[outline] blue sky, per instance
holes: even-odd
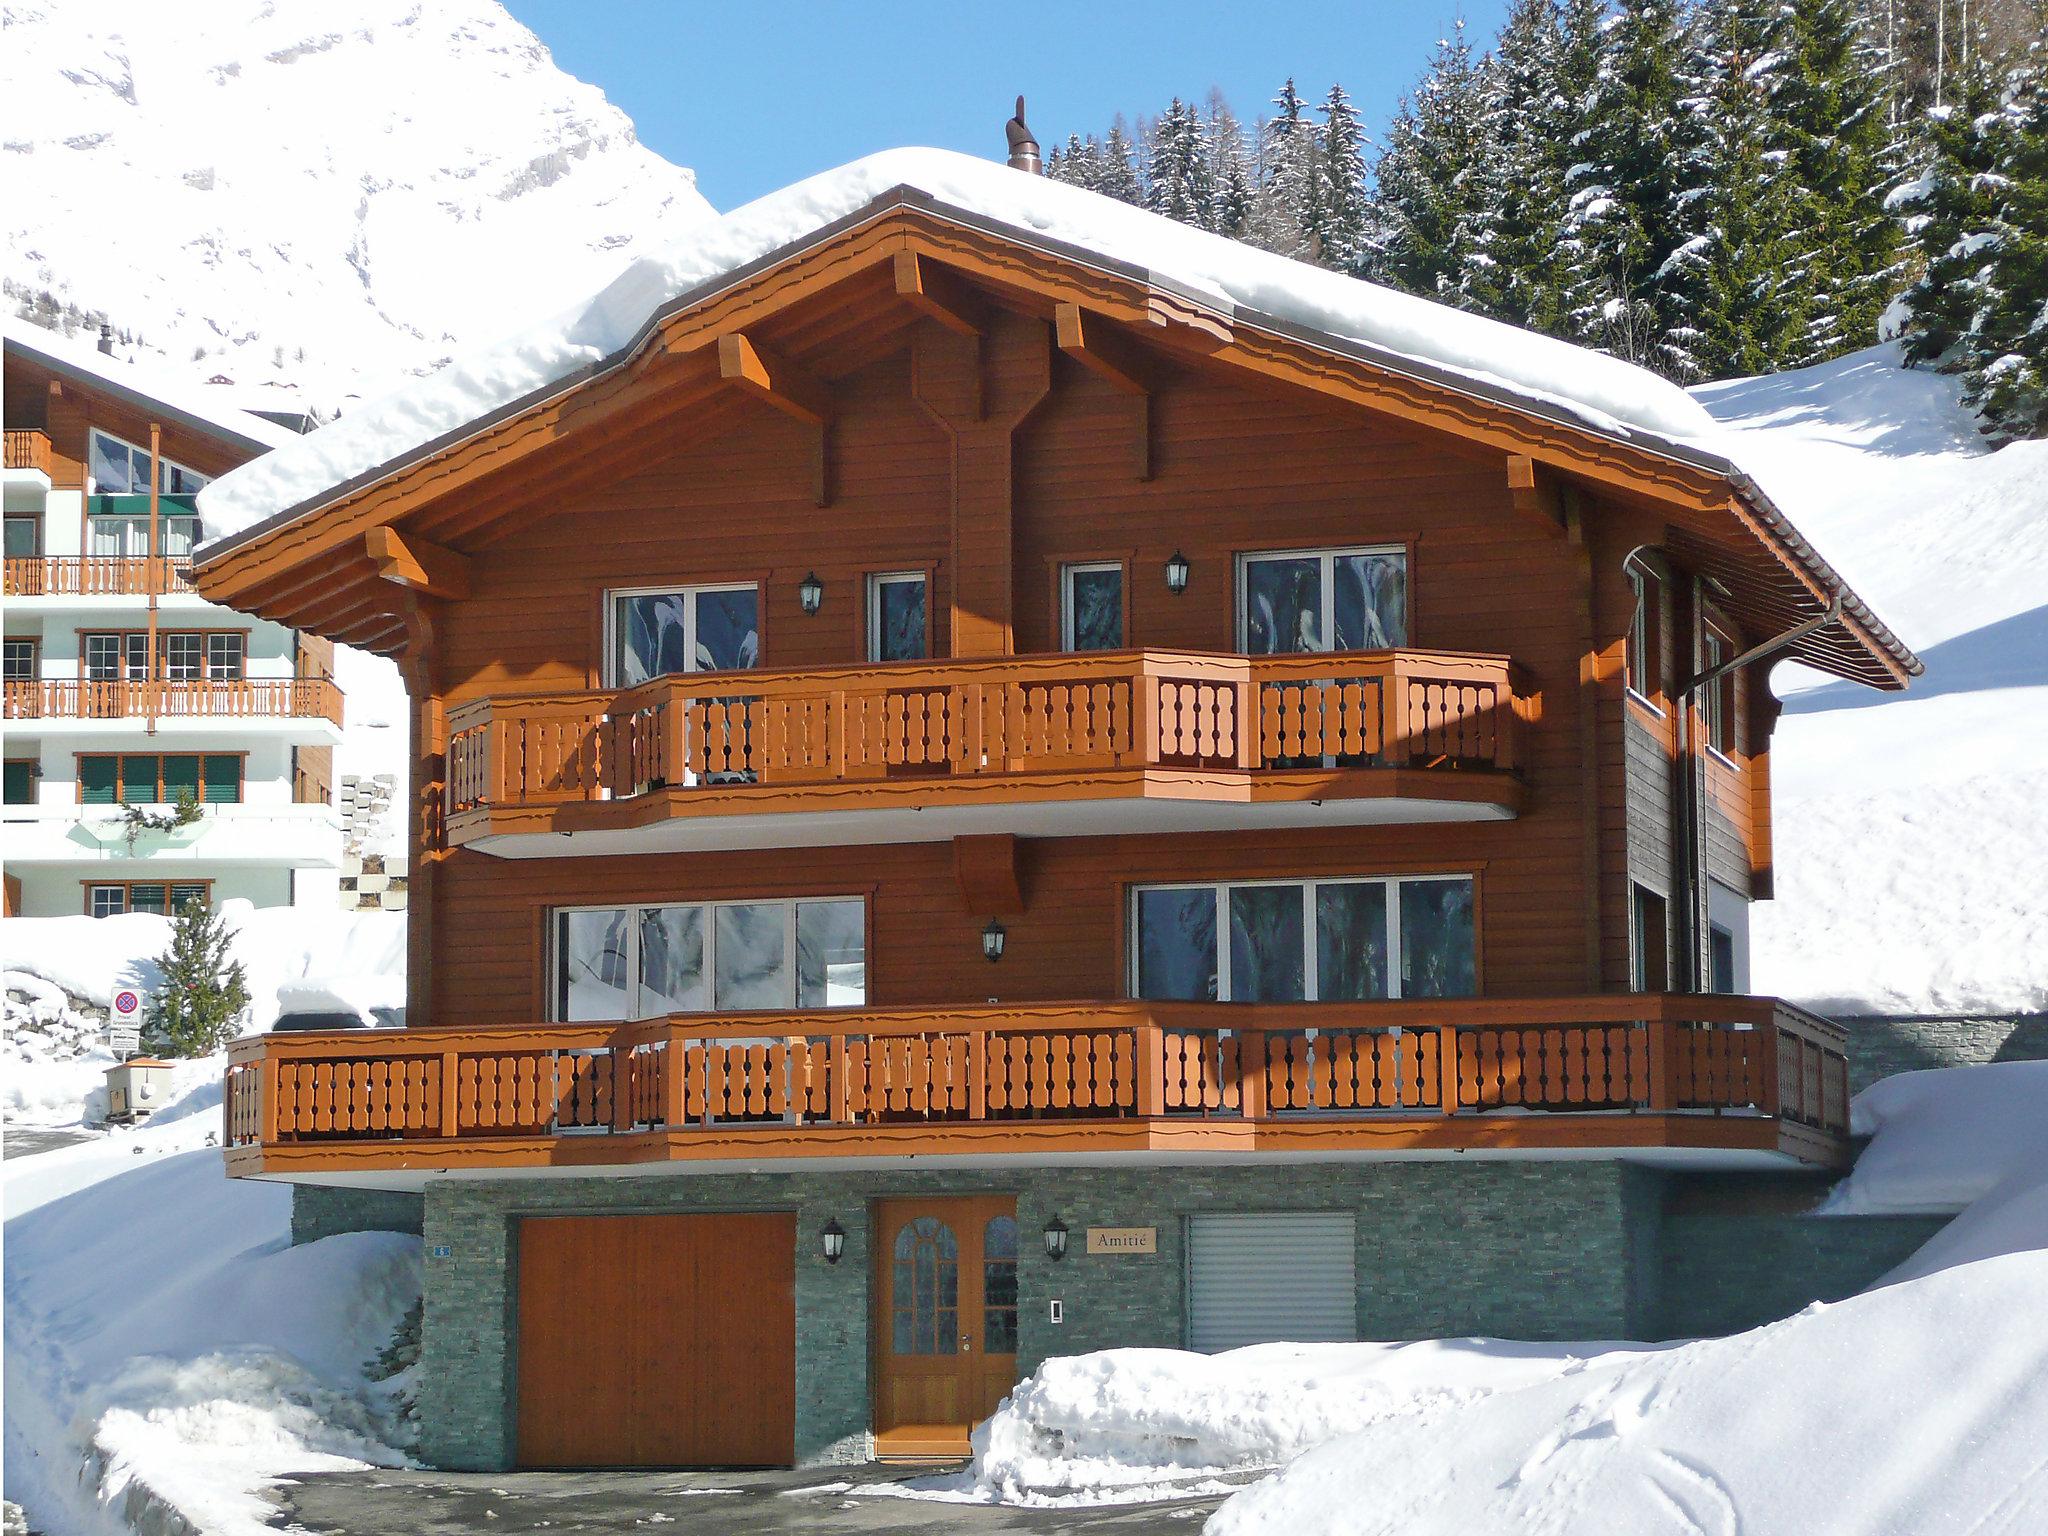
[[[1176,94],[1201,101],[1217,85],[1248,124],[1290,73],[1306,97],[1318,98],[1339,80],[1377,131],[1419,74],[1435,42],[1461,13],[1477,49],[1492,39],[1506,0],[1310,0],[1154,3],[1150,0],[1048,0],[1022,4],[991,0],[777,0],[504,0],[508,10],[542,39],[563,69],[599,86],[634,119],[643,142],[667,159],[694,168],[707,198],[721,211],[864,153],[905,144],[936,145],[994,158],[1003,152],[1002,125],[1018,92],[1027,95],[1031,125],[1048,147],[1071,132],[1100,132],[1114,113],[1154,113]]]

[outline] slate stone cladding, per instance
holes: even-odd
[[[1849,1056],[1852,1091],[1857,1091],[1884,1077],[1907,1071],[1978,1064],[1995,1061],[2048,1059],[2048,1013],[1997,1017],[1836,1016],[1849,1032]]]
[[[296,1185],[292,1187],[291,1240],[295,1246],[350,1231],[390,1231],[419,1235],[423,1229],[423,1197],[416,1193],[328,1186]]]

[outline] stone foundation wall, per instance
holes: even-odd
[[[301,1185],[292,1188],[291,1234],[294,1246],[343,1233],[359,1231],[390,1231],[418,1235],[423,1231],[424,1199],[421,1194],[381,1190]]]
[[[1850,1033],[1849,1055],[1852,1093],[1879,1079],[1905,1071],[1979,1064],[1996,1061],[2048,1059],[2048,1013],[1991,1017],[1837,1016]]]

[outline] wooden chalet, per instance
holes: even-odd
[[[1878,688],[1901,688],[1919,666],[1739,468],[1694,447],[1239,301],[914,182],[660,303],[628,346],[204,549],[192,579],[210,599],[397,660],[415,711],[408,1028],[263,1037],[233,1048],[225,1108],[230,1174],[415,1201],[427,1235],[428,1454],[447,1466],[775,1463],[843,1454],[944,1454],[1038,1357],[1094,1345],[1640,1326],[1631,1311],[1520,1320],[1503,1278],[1561,1231],[1618,1230],[1637,1180],[1830,1168],[1845,1156],[1848,1094],[1843,1030],[1747,987],[1747,906],[1772,891],[1769,662],[1787,658]],[[1396,1209],[1441,1245],[1397,1260],[1378,1235]],[[1137,1326],[1120,1291],[1155,1299]]]

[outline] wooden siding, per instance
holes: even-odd
[[[42,427],[50,438],[49,471],[53,490],[83,490],[86,482],[90,430],[98,428],[146,450],[150,445],[150,416],[136,407],[69,378],[57,382],[49,371],[26,357],[10,354],[5,357],[4,388],[7,399],[6,425]],[[208,476],[220,476],[253,456],[249,451],[176,424],[163,424],[160,445],[161,455]]]

